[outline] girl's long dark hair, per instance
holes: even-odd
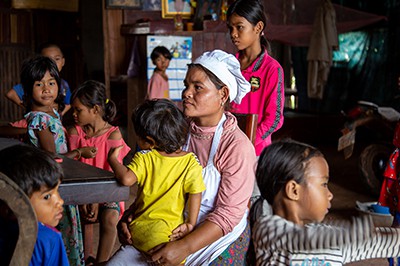
[[[230,17],[234,14],[244,18],[248,21],[254,26],[261,20],[265,26],[262,30],[263,33],[267,25],[267,18],[264,11],[264,7],[260,0],[235,0],[229,7],[227,11],[227,20],[229,21]],[[270,54],[270,45],[266,38],[264,34],[261,34],[260,39],[261,46],[264,47]]]
[[[272,205],[275,197],[283,188],[287,183],[288,181],[293,180],[300,184],[305,181],[305,172],[311,158],[316,157],[324,157],[322,153],[317,149],[307,144],[289,139],[273,142],[272,144],[263,150],[260,156],[256,172],[256,180],[260,190],[262,197],[268,201],[268,203]]]
[[[47,57],[41,56],[36,56],[25,61],[22,66],[20,75],[21,79],[21,83],[24,90],[24,95],[23,100],[26,110],[26,114],[32,110],[33,94],[33,87],[35,82],[42,80],[47,71],[49,71],[50,75],[55,79],[58,86],[58,93],[55,102],[58,106],[59,114],[64,108],[64,96],[61,91],[61,80],[56,63],[51,59]]]

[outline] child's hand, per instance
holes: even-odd
[[[96,156],[97,152],[97,148],[95,147],[89,146],[85,146],[87,147],[83,147],[79,148],[80,152],[81,152],[81,156],[84,158],[94,158]]]
[[[169,236],[170,240],[170,241],[174,241],[179,239],[190,233],[193,229],[194,227],[192,224],[188,223],[183,223],[173,230],[171,235]]]
[[[124,213],[121,218],[117,225],[118,237],[119,240],[122,245],[132,245],[132,237],[131,233],[129,229],[129,225],[133,219],[134,209],[134,204],[132,204]]]
[[[89,222],[96,222],[98,214],[98,204],[87,204],[85,205],[81,205],[79,206],[81,217],[85,220]]]
[[[108,159],[118,159],[119,154],[121,150],[123,147],[123,145],[113,148],[110,149],[108,155]]]

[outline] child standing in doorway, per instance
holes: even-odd
[[[116,114],[116,106],[113,101],[107,98],[104,84],[95,80],[90,80],[85,82],[74,91],[72,95],[73,117],[75,121],[76,125],[72,128],[68,130],[70,150],[78,149],[87,146],[95,146],[97,149],[97,155],[93,158],[79,158],[80,161],[105,170],[113,171],[107,161],[107,156],[110,149],[115,147],[122,146],[121,152],[118,157],[118,162],[122,163],[123,158],[129,153],[130,149],[123,139],[119,128],[110,124],[113,120]],[[117,235],[117,231],[116,227],[118,220],[124,209],[124,203],[113,202],[109,203],[101,203],[99,209],[97,204],[91,204],[80,206],[81,215],[82,219],[92,222],[99,220],[100,224],[99,244],[97,252],[96,261],[101,262],[107,261],[110,257]]]
[[[68,152],[66,139],[63,127],[61,123],[60,117],[54,106],[62,104],[61,100],[59,87],[61,83],[57,66],[53,60],[47,57],[42,56],[38,56],[23,63],[21,74],[21,80],[24,90],[26,109],[27,113],[25,116],[28,126],[28,141],[35,146],[52,153],[63,154],[68,157],[73,158],[82,156],[88,158],[95,157],[97,150],[95,147],[84,147]],[[62,233],[68,256],[71,265],[84,265],[83,247],[81,227],[79,213],[76,205],[65,205],[63,217],[58,227]]]
[[[47,153],[34,147],[26,145],[16,145],[4,149],[0,151],[0,171],[16,183],[29,198],[31,204],[36,215],[38,223],[38,230],[37,237],[31,260],[29,265],[39,265],[50,266],[54,265],[63,266],[70,266],[61,235],[55,228],[62,218],[64,200],[60,197],[58,189],[63,177],[62,167]],[[3,257],[0,261],[4,262]]]
[[[354,218],[350,221],[342,221],[329,225],[321,223],[331,206],[333,195],[328,188],[329,174],[328,164],[320,151],[309,145],[291,140],[282,140],[272,144],[263,150],[259,159],[256,174],[257,182],[261,192],[261,196],[254,204],[251,211],[251,219],[253,223],[253,231],[252,235],[255,249],[256,265],[343,265],[351,262],[373,258],[397,257],[400,253],[400,248],[398,244],[400,240],[400,229],[385,227],[374,227],[371,218]]]
[[[110,261],[107,265],[126,265],[118,263],[125,263],[133,265],[147,265],[148,261],[142,259],[141,253],[148,255],[149,250],[161,244],[178,239],[191,232],[197,222],[201,199],[201,194],[205,189],[202,174],[202,168],[195,154],[183,151],[182,147],[187,141],[189,126],[183,114],[174,103],[166,99],[145,100],[133,113],[132,121],[139,139],[138,144],[142,151],[136,153],[131,163],[126,167],[118,162],[118,155],[121,147],[111,150],[108,159],[117,179],[125,186],[131,186],[138,182],[138,193],[135,203],[133,219],[129,226],[132,236],[132,246],[122,247]],[[187,214],[185,218],[183,211],[187,203]]]
[[[269,45],[264,35],[264,30],[266,26],[266,17],[264,12],[264,8],[260,0],[235,0],[229,7],[227,13],[228,26],[232,42],[239,51],[235,56],[239,59],[242,75],[251,83],[251,90],[242,100],[240,104],[232,104],[233,112],[258,114],[258,120],[255,143],[256,154],[259,156],[262,150],[271,143],[271,134],[281,128],[283,121],[284,95],[284,75],[283,70],[279,63],[269,55],[268,51]]]
[[[156,67],[154,70],[153,74],[149,81],[148,86],[146,99],[164,98],[169,98],[169,88],[168,77],[166,71],[169,66],[170,60],[172,59],[172,55],[166,47],[162,46],[158,46],[153,49],[150,57],[153,63]]]
[[[44,43],[39,47],[40,55],[51,58],[56,63],[59,73],[65,64],[65,59],[60,47],[58,45],[51,43]],[[64,79],[61,79],[61,93],[63,97],[63,107],[54,106],[57,110],[62,116],[71,108],[70,103],[71,93],[69,85]],[[6,93],[6,97],[14,103],[23,107],[24,97],[24,90],[21,84],[17,84],[11,89]]]

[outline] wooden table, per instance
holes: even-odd
[[[107,202],[124,201],[128,200],[130,191],[129,187],[119,185],[111,172],[85,164],[81,162],[63,156],[59,156],[63,158],[63,160],[61,164],[64,172],[64,178],[59,189],[60,194],[64,201],[64,204],[69,205]],[[0,138],[0,150],[10,146],[22,143],[15,139],[7,138]]]

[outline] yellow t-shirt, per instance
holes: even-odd
[[[195,154],[191,153],[178,157],[169,157],[160,155],[156,150],[144,150],[136,153],[128,168],[134,172],[138,179],[138,188],[137,197],[135,201],[135,213],[134,218],[129,227],[132,235],[133,246],[138,249],[145,252],[159,244],[168,242],[173,229],[184,222],[184,217],[183,215],[187,194],[193,194],[200,193],[206,189],[203,181],[202,172],[202,168]]]

